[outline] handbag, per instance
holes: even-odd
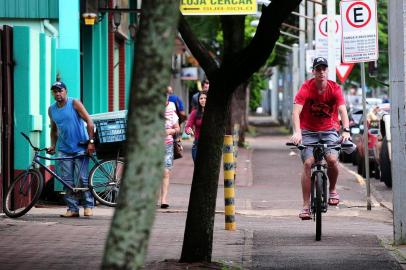
[[[183,157],[183,148],[180,136],[175,136],[177,137],[174,137],[173,145],[174,149],[174,159],[178,159]]]

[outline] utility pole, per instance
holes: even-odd
[[[406,30],[404,26],[406,22],[406,0],[401,0],[397,1],[388,1],[388,5],[389,51],[389,72],[390,90],[391,116],[391,126],[392,146],[392,158],[391,162],[392,170],[393,210],[394,238],[395,245],[399,245],[406,244],[406,183],[405,179],[406,171],[406,114],[405,109],[406,91],[405,78],[406,72],[405,68],[406,62],[406,55],[405,51],[406,45]]]

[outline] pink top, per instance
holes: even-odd
[[[327,83],[327,89],[320,95],[317,90],[314,79],[311,79],[303,83],[295,97],[294,102],[296,104],[304,105],[300,115],[300,128],[312,131],[324,131],[332,129],[339,130],[338,109],[339,106],[345,104],[345,101],[340,86],[335,82],[328,80]]]
[[[165,129],[170,129],[174,128],[174,126],[178,121],[179,118],[178,117],[176,113],[176,107],[174,103],[172,102],[168,102],[165,109]],[[167,135],[165,138],[165,144],[172,144],[173,142],[173,135]]]
[[[197,118],[196,116],[197,110],[193,110],[190,114],[186,125],[185,128],[186,131],[189,127],[193,129],[194,130],[194,134],[195,140],[198,140],[200,135],[200,131],[202,123],[202,116],[201,118]]]

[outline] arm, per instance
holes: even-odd
[[[300,114],[303,108],[303,105],[298,104],[294,104],[292,114],[293,133],[293,134],[290,140],[292,143],[297,144],[301,143],[302,138],[300,126]]]
[[[50,137],[51,141],[51,145],[52,146],[48,147],[47,152],[49,154],[54,154],[55,152],[57,139],[58,137],[57,131],[57,127],[51,116],[50,109],[49,107],[48,112],[48,113],[50,120],[51,124]]]
[[[349,121],[347,112],[345,104],[338,106],[338,110],[341,118],[342,124],[343,129],[349,129]],[[344,131],[341,136],[342,136],[343,140],[346,140],[350,138],[350,133]]]
[[[180,127],[178,121],[175,121],[177,122],[173,124],[172,128],[167,128],[166,130],[166,134],[169,135],[175,135],[179,133],[180,133]]]
[[[179,97],[178,96],[177,103],[174,104],[176,105],[179,118],[179,123],[182,123],[187,119],[186,114],[184,110],[184,107],[182,99]]]
[[[185,127],[185,133],[190,135],[191,133],[193,136],[194,131],[193,133],[193,128],[195,121],[196,110],[193,110],[189,116],[188,120]]]
[[[94,139],[94,124],[90,116],[82,103],[78,100],[74,100],[73,103],[73,105],[75,109],[83,120],[86,122],[87,126],[87,130],[89,138],[90,139]],[[88,146],[88,152],[89,154],[93,154],[95,150],[95,146],[93,143],[89,143]]]

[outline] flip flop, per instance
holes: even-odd
[[[311,218],[310,209],[306,208],[303,208],[299,214],[299,218],[303,220],[310,220]]]
[[[340,201],[340,197],[338,193],[336,192],[330,192],[329,195],[328,204],[331,206],[336,206],[338,205]]]

